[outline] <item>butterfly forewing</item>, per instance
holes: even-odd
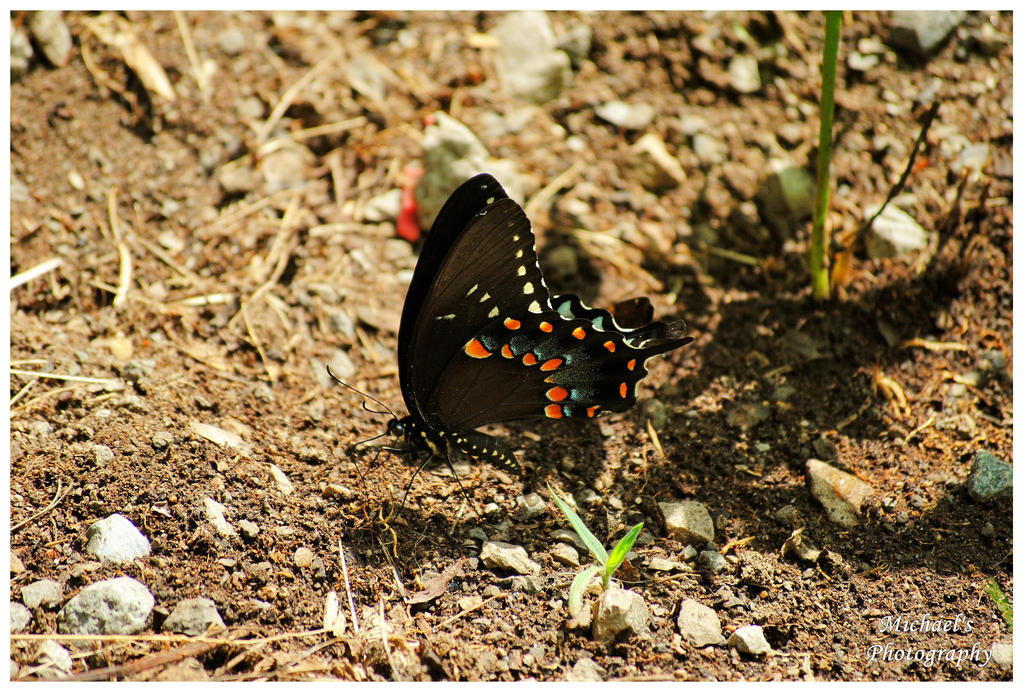
[[[421,413],[428,422],[435,419],[437,409],[423,403],[435,399],[434,390],[443,384],[452,387],[471,380],[476,372],[474,367],[447,370],[450,361],[457,356],[464,356],[464,348],[484,325],[507,314],[549,309],[549,295],[538,266],[529,223],[520,207],[510,199],[501,199],[490,205],[473,219],[456,239],[447,257],[437,270],[435,279],[428,292],[413,332],[413,348],[410,371],[411,383],[416,394]],[[489,390],[462,388],[468,405],[486,409],[490,396]]]
[[[479,174],[460,185],[446,201],[434,222],[421,250],[412,279],[406,294],[398,336],[398,354],[399,374],[403,395],[410,412],[415,405],[416,393],[412,387],[414,379],[411,372],[415,360],[412,355],[419,350],[415,338],[416,327],[423,309],[427,304],[441,264],[449,257],[458,237],[479,213],[498,200],[507,199],[507,194],[498,182],[488,174]],[[422,383],[425,379],[421,377],[417,380]]]

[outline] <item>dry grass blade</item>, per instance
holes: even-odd
[[[10,532],[12,534],[16,532],[26,525],[45,515],[58,505],[64,497],[61,481],[57,479],[57,489],[53,500],[43,509],[26,519],[11,527]]]
[[[531,219],[536,218],[538,211],[549,204],[554,195],[561,189],[570,185],[582,170],[585,164],[582,160],[578,160],[560,174],[527,202],[524,208],[526,216]]]
[[[148,49],[138,39],[131,24],[123,18],[113,13],[105,13],[87,21],[87,28],[105,44],[120,51],[122,58],[127,66],[136,73],[143,85],[151,94],[155,94],[168,101],[176,101],[176,95],[165,72]]]
[[[338,541],[338,552],[343,574],[347,599],[352,618],[353,628],[354,632],[358,633],[360,629],[353,598],[350,584],[347,563],[341,538],[339,536]]]
[[[967,351],[968,348],[966,344],[955,342],[941,342],[928,340],[918,337],[906,341],[900,344],[900,348],[922,347],[928,350],[937,352],[956,351]]]
[[[209,103],[209,81],[206,74],[201,65],[198,54],[195,48],[189,28],[183,14],[180,10],[175,10],[174,13],[176,23],[189,61],[193,76],[199,88],[203,101]]]
[[[17,287],[49,272],[55,269],[61,265],[64,260],[60,258],[52,258],[34,266],[29,269],[14,276],[9,279],[9,291]]]
[[[259,129],[255,135],[260,146],[266,141],[270,133],[304,88],[322,71],[337,60],[341,55],[341,50],[335,50],[309,69],[306,73],[284,92],[267,119]]]
[[[40,378],[54,379],[89,384],[97,384],[107,386],[112,386],[116,384],[116,380],[69,375],[63,375],[55,373],[22,370],[18,369],[11,369],[9,374],[21,376]]]
[[[113,302],[115,308],[121,307],[124,303],[131,283],[132,269],[131,257],[120,228],[116,210],[116,202],[117,188],[113,187],[108,194],[108,214],[110,226],[117,246],[120,263],[118,285]]]

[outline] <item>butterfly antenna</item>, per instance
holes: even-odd
[[[331,370],[329,364],[326,367],[328,374],[334,381],[348,389],[358,394],[364,398],[362,405],[364,409],[372,413],[379,414],[387,414],[396,419],[398,417],[395,412],[382,402],[374,397],[348,384],[336,376]],[[385,411],[374,411],[367,406],[365,399],[370,400],[382,407]]]

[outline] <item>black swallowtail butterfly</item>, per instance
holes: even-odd
[[[587,307],[575,295],[550,296],[537,261],[534,235],[526,215],[492,176],[480,173],[457,188],[442,207],[424,244],[405,299],[398,337],[398,360],[401,389],[409,414],[388,424],[388,431],[415,449],[442,457],[462,454],[517,470],[519,466],[507,444],[474,429],[487,424],[530,418],[594,417],[600,411],[623,411],[636,402],[635,385],[646,375],[645,360],[693,341],[681,334],[683,323],[650,322],[650,310],[634,328],[621,327],[609,311]],[[642,300],[627,302],[627,307],[644,306]]]

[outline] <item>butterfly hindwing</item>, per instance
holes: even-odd
[[[469,340],[443,373],[427,407],[455,429],[469,429],[491,423],[532,418],[595,417],[599,412],[624,410],[635,404],[637,384],[646,374],[645,362],[651,357],[692,341],[664,323],[654,322],[632,331],[619,327],[609,312],[587,307],[575,296],[560,296],[553,301],[560,306],[567,300],[574,309],[570,314],[554,309],[537,314],[526,311],[494,320]],[[638,339],[632,335],[640,332],[659,337]]]

